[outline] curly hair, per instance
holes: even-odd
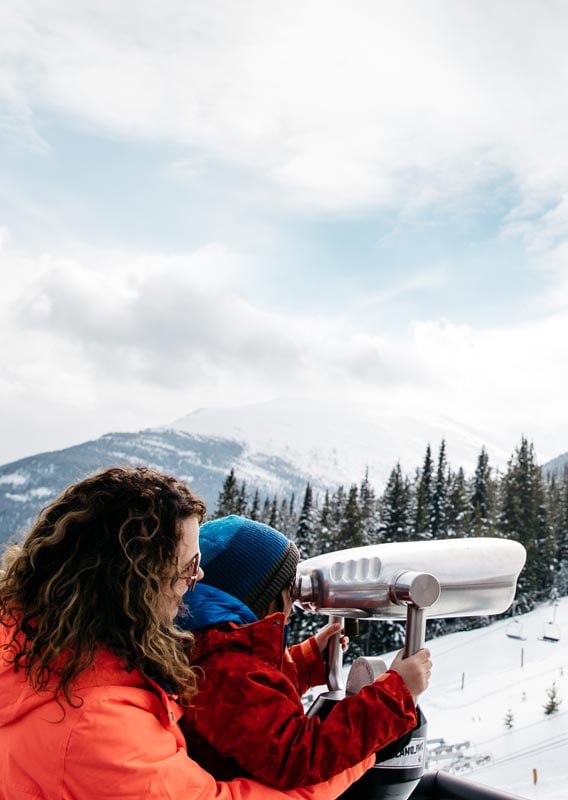
[[[136,668],[148,677],[166,680],[187,705],[196,692],[196,676],[185,653],[193,638],[174,628],[165,588],[174,586],[179,577],[177,556],[183,520],[195,515],[201,523],[206,505],[183,482],[150,469],[113,467],[67,488],[53,503],[43,509],[21,545],[7,551],[0,583],[0,620],[12,632],[5,647],[16,670],[23,669],[32,686],[40,691],[55,685],[55,694],[73,705],[73,678],[92,664],[98,648],[106,648],[121,658],[127,671]]]

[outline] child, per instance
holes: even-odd
[[[400,653],[387,672],[361,691],[338,702],[324,720],[305,717],[300,697],[309,687],[326,683],[326,665],[323,653],[330,636],[338,632],[339,625],[329,625],[303,643],[286,649],[286,623],[292,608],[291,592],[299,556],[294,544],[271,526],[233,515],[203,524],[199,533],[204,579],[183,599],[188,609],[177,623],[194,631],[195,643],[191,656],[193,666],[202,668],[198,694],[193,705],[185,710],[181,725],[194,757],[219,780],[248,775],[283,790],[321,781],[353,765],[404,735],[417,725],[414,698],[426,688],[431,670],[430,653],[425,649],[403,661]]]

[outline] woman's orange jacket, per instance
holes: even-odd
[[[221,784],[188,756],[184,739],[177,723],[182,711],[174,697],[136,671],[128,673],[113,654],[102,650],[91,667],[79,675],[74,686],[80,706],[59,705],[51,691],[35,692],[21,672],[16,673],[6,658],[7,628],[0,622],[0,800],[158,800],[285,800],[334,800],[375,761],[371,758],[325,783],[289,792],[281,792],[245,778]]]

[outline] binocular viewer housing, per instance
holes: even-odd
[[[499,614],[507,610],[514,598],[517,579],[526,559],[525,548],[516,541],[491,537],[479,537],[378,544],[332,552],[304,560],[299,564],[295,589],[295,603],[305,610],[342,617],[384,620],[406,619],[408,605],[423,609],[428,618],[458,617]]]
[[[488,537],[481,537],[378,544],[328,553],[305,560],[299,564],[294,592],[296,604],[306,610],[329,615],[332,621],[342,622],[344,618],[378,620],[406,619],[404,655],[408,657],[423,647],[427,618],[480,616],[504,613],[513,601],[518,577],[525,563],[527,551],[517,541]],[[417,706],[418,723],[408,742],[394,742],[395,754],[378,753],[376,765],[343,795],[342,800],[407,800],[424,774],[427,721]],[[328,643],[328,692],[321,694],[307,712],[308,716],[326,717],[333,705],[346,697],[339,632]],[[359,658],[352,666],[347,683],[347,692],[354,694],[387,667],[380,658]]]

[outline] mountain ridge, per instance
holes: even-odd
[[[218,437],[206,437],[169,429],[145,429],[135,433],[109,433],[99,438],[57,451],[48,451],[0,466],[0,542],[6,541],[29,527],[40,508],[52,500],[68,485],[106,467],[122,465],[145,465],[176,476],[186,481],[205,501],[209,509],[214,510],[219,491],[229,470],[234,467],[239,480],[267,495],[287,495],[303,492],[310,477],[280,457],[257,452],[249,452],[245,443]]]
[[[174,474],[188,482],[213,511],[225,476],[234,467],[239,483],[245,481],[249,489],[257,489],[265,496],[302,496],[308,480],[316,491],[360,482],[367,471],[372,485],[381,491],[391,471],[399,461],[405,474],[411,475],[421,466],[427,444],[431,445],[434,458],[441,440],[445,439],[448,462],[453,468],[464,467],[471,475],[482,446],[488,450],[491,467],[506,464],[516,443],[507,451],[498,443],[485,443],[479,432],[448,419],[424,415],[424,419],[414,417],[407,411],[373,407],[374,417],[369,415],[369,406],[349,404],[338,407],[336,402],[282,398],[276,400],[227,409],[201,408],[168,424],[135,432],[115,432],[69,447],[37,454],[0,466],[0,543],[28,528],[39,509],[71,483],[107,466],[122,464],[141,464]],[[564,454],[543,465],[544,473],[568,457]]]
[[[485,440],[481,432],[470,426],[429,411],[417,414],[416,409],[384,403],[380,404],[345,398],[287,397],[230,408],[201,408],[169,423],[169,427],[201,435],[220,435],[246,442],[251,451],[270,452],[300,466],[306,473],[324,480],[347,484],[358,481],[368,468],[373,484],[384,485],[396,463],[400,461],[403,471],[410,473],[422,463],[428,442],[435,453],[444,438],[449,462],[473,474],[481,448],[485,447],[494,466],[504,467],[513,449],[508,450],[504,442]]]

